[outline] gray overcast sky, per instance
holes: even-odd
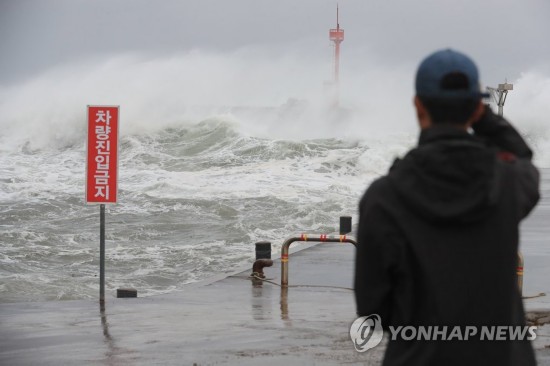
[[[300,44],[304,53],[309,46],[314,54],[317,48],[328,46],[328,28],[334,26],[336,1],[332,0],[117,0],[0,0],[0,84],[12,84],[23,78],[30,78],[53,67],[92,57],[101,57],[130,52],[152,55],[171,55],[195,49],[228,52],[249,46],[258,46],[283,52]],[[548,37],[550,33],[550,0],[534,0],[340,0],[340,22],[346,33],[342,51],[343,68],[348,61],[365,57],[384,63],[417,62],[430,51],[448,46],[469,52],[477,61],[489,82],[498,77],[516,78],[521,72],[536,69],[548,71],[550,56]]]
[[[307,138],[340,135],[369,136],[415,131],[413,100],[415,69],[423,57],[438,49],[449,47],[463,51],[472,56],[480,68],[482,86],[495,86],[506,78],[514,84],[513,96],[507,99],[505,113],[532,134],[550,136],[546,121],[550,111],[550,0],[339,0],[340,22],[346,33],[342,46],[339,95],[340,105],[352,112],[350,125],[344,129],[326,119],[326,108],[333,100],[325,82],[332,79],[332,46],[328,38],[328,30],[335,26],[336,0],[0,0],[0,136],[17,148],[19,141],[30,141],[38,147],[59,140],[81,139],[83,106],[90,104],[124,105],[124,133],[139,133],[203,119],[228,106],[254,111],[253,107],[284,107],[292,112],[295,105],[307,105],[306,114],[291,113],[280,121],[260,112],[235,119],[244,133],[272,138]]]

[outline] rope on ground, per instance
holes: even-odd
[[[523,296],[522,299],[530,299],[540,297],[546,296],[546,294],[544,293],[539,293],[539,294],[531,296]]]
[[[270,283],[277,286],[282,287],[280,284],[270,280],[263,278],[259,277],[256,273],[246,277],[242,276],[228,276],[231,277],[246,279],[252,279],[261,280],[259,281]],[[331,288],[348,290],[353,291],[353,289],[352,288],[336,286],[314,285],[289,285],[286,287],[302,287],[325,288]],[[546,296],[546,294],[544,293],[539,293],[539,294],[531,296],[523,296],[522,299],[529,299],[541,297]]]
[[[324,288],[328,288],[341,289],[353,291],[353,289],[351,288],[336,286],[315,285],[289,285],[286,287],[305,287]],[[253,274],[246,278],[251,279],[256,279],[261,281],[270,283],[280,287],[282,287],[279,283],[259,277],[258,275],[253,273]]]

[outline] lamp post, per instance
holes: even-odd
[[[498,88],[488,87],[487,86],[487,90],[490,94],[493,100],[498,107],[498,115],[503,116],[503,109],[506,99],[508,91],[513,90],[513,85],[506,82],[502,84],[498,84]]]
[[[513,90],[513,84],[509,84],[506,80],[504,84],[498,84],[498,88],[487,87],[487,91],[489,92],[491,96],[493,101],[497,104],[498,108],[498,115],[503,117],[503,109],[506,99],[508,91]],[[516,271],[517,273],[518,285],[521,295],[523,288],[523,281],[524,259],[522,253],[518,250],[518,259]]]

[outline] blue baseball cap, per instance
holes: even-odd
[[[478,70],[475,64],[469,57],[462,53],[450,49],[446,49],[435,52],[424,59],[419,66],[417,71],[415,83],[416,92],[417,96],[422,97],[445,99],[465,99],[469,98],[474,99],[488,97],[488,93],[482,93],[480,89],[479,76]]]

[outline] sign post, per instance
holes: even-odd
[[[119,106],[88,106],[87,170],[86,187],[86,202],[89,204],[100,204],[100,302],[104,303],[105,297],[105,204],[115,204],[117,200],[118,156],[118,132],[119,110]]]
[[[105,295],[105,204],[100,204],[100,302],[104,303]]]

